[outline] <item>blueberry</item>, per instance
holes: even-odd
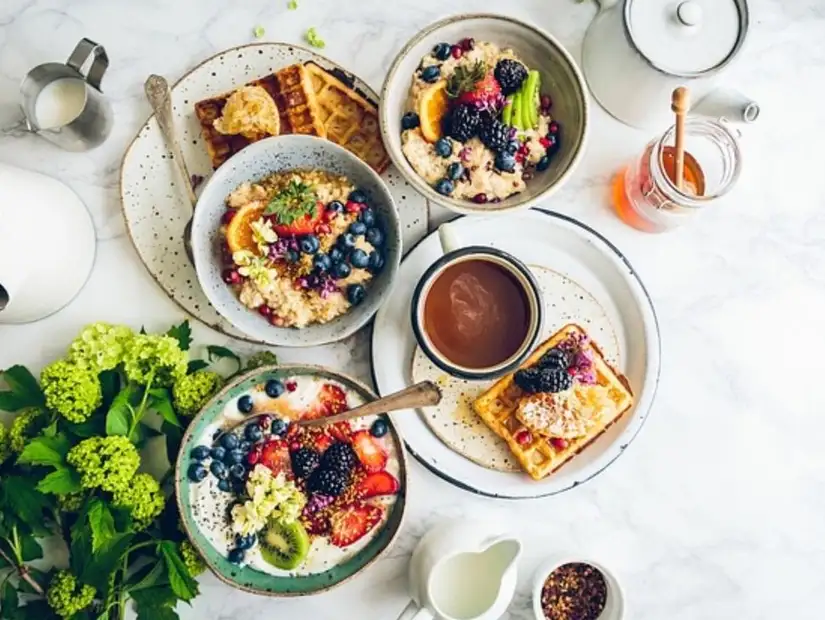
[[[256,540],[256,535],[253,533],[245,536],[240,535],[236,537],[236,548],[243,550],[248,550],[255,544]]]
[[[366,268],[368,265],[368,256],[366,252],[358,248],[354,248],[351,252],[349,256],[349,260],[353,267],[358,268]]]
[[[315,255],[313,262],[315,267],[318,272],[323,273],[327,272],[331,268],[332,262],[329,256],[325,254],[320,253]]]
[[[285,392],[285,388],[282,382],[276,379],[271,379],[266,382],[265,387],[265,392],[269,397],[273,398],[277,398]]]
[[[342,250],[338,247],[334,247],[330,249],[328,254],[333,264],[341,262],[344,258],[344,254]]]
[[[350,233],[344,233],[337,238],[337,243],[342,250],[346,250],[355,246],[356,240],[355,236]]]
[[[213,475],[217,478],[221,480],[226,479],[229,473],[228,469],[224,463],[217,460],[213,460],[210,465],[210,470]]]
[[[297,263],[300,259],[300,255],[297,251],[293,250],[287,250],[284,256],[287,262],[291,264]]]
[[[521,144],[518,140],[512,141],[507,144],[504,150],[506,152],[514,155],[519,149]]]
[[[441,71],[439,66],[435,65],[431,65],[421,70],[420,76],[422,80],[428,83],[433,83],[437,81],[441,75]]]
[[[239,446],[239,450],[245,454],[249,452],[252,446],[252,442],[247,440],[241,441]]]
[[[318,250],[320,246],[320,243],[317,237],[313,234],[308,234],[301,238],[299,245],[301,252],[308,254],[315,254]]]
[[[536,165],[536,170],[540,171],[544,171],[549,167],[550,163],[550,158],[547,154],[540,159]]]
[[[230,467],[229,472],[230,476],[236,479],[243,479],[246,473],[246,469],[243,464],[239,463],[234,464]]]
[[[227,433],[221,437],[220,441],[220,445],[228,451],[234,450],[238,448],[240,442],[239,438],[235,435],[231,433]]]
[[[360,221],[364,223],[368,227],[374,226],[375,220],[375,214],[373,210],[369,208],[364,208],[359,215]]]
[[[244,549],[236,548],[229,551],[227,558],[230,563],[236,564],[240,564],[244,561],[245,554]]]
[[[379,246],[383,244],[384,240],[384,236],[382,231],[378,228],[369,228],[365,236],[367,242],[374,246]]]
[[[445,138],[440,138],[435,142],[434,149],[437,155],[443,158],[449,157],[452,153],[452,145],[449,139]]]
[[[248,424],[244,430],[244,434],[247,439],[252,442],[256,442],[262,439],[263,434],[261,428],[256,424]]]
[[[220,490],[227,493],[231,491],[232,487],[228,479],[222,479],[220,480],[219,480],[217,485],[219,490]]]
[[[368,227],[364,223],[359,221],[354,221],[350,226],[348,230],[352,234],[356,236],[364,235]]]
[[[366,193],[360,189],[356,189],[349,194],[348,199],[353,202],[360,203],[366,203],[368,199]]]
[[[516,162],[515,158],[510,154],[506,152],[501,152],[496,155],[495,160],[495,167],[500,170],[507,172],[512,172],[515,170]]]
[[[244,461],[246,455],[243,451],[239,449],[229,451],[224,462],[228,465],[233,465],[238,464]]]
[[[252,398],[248,395],[244,395],[239,398],[237,402],[237,409],[243,413],[248,413],[252,411],[253,407],[253,403]]]
[[[273,435],[281,436],[285,434],[288,428],[288,422],[280,418],[276,418],[272,420],[270,429]]]
[[[375,437],[381,437],[387,434],[389,429],[388,425],[385,420],[379,418],[373,422],[370,429],[370,433]]]
[[[348,277],[351,273],[351,269],[349,265],[345,262],[337,262],[333,263],[331,271],[332,276],[336,279],[344,279]]]
[[[201,461],[209,457],[210,451],[210,447],[205,445],[200,445],[191,450],[190,457],[198,461]]]
[[[366,290],[362,285],[358,284],[353,284],[348,287],[347,292],[347,298],[349,302],[353,305],[357,305],[362,302],[366,295]]]
[[[188,478],[192,481],[197,483],[203,481],[206,477],[208,473],[207,469],[200,463],[194,463],[189,466],[187,472]]]
[[[419,116],[414,112],[409,112],[404,114],[401,120],[401,125],[403,130],[413,129],[419,126],[420,122]]]
[[[211,458],[219,461],[223,460],[226,454],[226,449],[220,446],[216,446],[210,450],[210,454]]]
[[[335,200],[330,202],[326,207],[326,210],[338,213],[344,212],[344,205],[339,201]]]
[[[461,163],[455,162],[448,166],[447,171],[447,178],[455,181],[460,179],[464,173],[464,167]]]
[[[385,259],[381,253],[377,251],[372,251],[369,256],[368,268],[372,273],[376,274],[380,272],[383,268],[385,263]]]
[[[438,44],[433,48],[432,53],[437,59],[442,61],[447,59],[450,55],[451,51],[451,45],[443,42]]]
[[[451,195],[455,189],[454,184],[451,180],[445,178],[438,181],[435,185],[435,190],[439,193],[443,195]]]

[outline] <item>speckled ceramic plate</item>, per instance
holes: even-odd
[[[256,342],[261,340],[234,327],[212,307],[198,284],[194,266],[189,262],[182,244],[183,229],[192,212],[180,183],[180,177],[154,117],[150,116],[125,153],[121,168],[120,188],[123,212],[129,236],[140,258],[152,276],[172,300],[197,319],[229,336]],[[261,43],[247,45],[225,51],[206,60],[182,77],[171,89],[175,126],[189,171],[208,179],[213,173],[193,106],[195,102],[221,93],[294,63],[312,61],[329,70],[344,71],[341,67],[320,55],[296,45],[281,43]],[[427,202],[391,167],[382,177],[393,195],[400,214],[405,248],[427,231]],[[375,91],[354,75],[354,86],[374,102],[379,101]]]
[[[392,442],[392,450],[397,458],[393,466],[402,487],[378,529],[371,533],[365,544],[355,543],[353,552],[341,561],[309,574],[301,574],[300,569],[292,574],[273,575],[248,565],[240,566],[230,563],[225,555],[203,531],[192,503],[194,486],[185,475],[192,461],[190,454],[192,448],[204,442],[204,435],[211,435],[217,424],[231,423],[224,410],[243,395],[252,393],[255,404],[253,411],[268,410],[268,397],[257,389],[270,378],[284,380],[290,377],[307,377],[335,382],[363,401],[375,400],[376,396],[367,386],[350,377],[315,366],[301,365],[283,365],[257,369],[238,378],[218,393],[192,421],[184,437],[176,466],[176,490],[183,526],[195,546],[213,572],[223,581],[232,586],[253,593],[276,597],[302,596],[319,593],[340,585],[362,571],[384,554],[394,541],[401,527],[405,509],[407,488],[407,473],[404,448],[394,425],[386,416],[381,416],[389,422],[390,432],[383,440]]]
[[[533,268],[541,287],[545,306],[545,337],[572,321],[585,327],[603,349],[608,359],[628,378],[635,395],[635,406],[573,460],[540,482],[515,469],[508,451],[476,417],[469,407],[474,396],[492,382],[460,382],[430,367],[427,359],[416,352],[417,346],[411,327],[409,308],[414,287],[429,265],[441,255],[440,243],[435,232],[408,253],[401,266],[392,298],[377,313],[373,330],[372,356],[374,381],[382,395],[394,392],[425,376],[443,386],[446,400],[435,410],[394,416],[395,423],[411,453],[434,473],[466,490],[488,496],[512,499],[541,497],[558,493],[591,479],[617,459],[639,432],[648,414],[656,392],[660,368],[660,336],[653,306],[638,276],[615,246],[587,226],[569,217],[547,211],[535,209],[505,217],[467,218],[455,221],[455,232],[464,245],[489,245],[511,253]]]

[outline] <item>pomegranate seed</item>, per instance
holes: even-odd
[[[248,464],[253,465],[257,463],[260,459],[261,453],[257,451],[252,451],[247,454],[246,459]]]
[[[266,430],[270,427],[272,419],[267,415],[259,417],[258,424],[262,431]]]
[[[262,305],[257,308],[259,314],[264,317],[268,317],[270,316],[272,312],[271,308],[266,305]]]
[[[316,232],[319,234],[328,234],[332,231],[331,230],[330,226],[327,224],[319,224],[316,228]]]
[[[553,134],[548,134],[545,139],[548,143],[548,149],[551,149],[556,146],[558,142],[557,135]]]
[[[285,387],[287,391],[292,392],[294,392],[297,388],[297,384],[295,381],[291,380],[285,383]]]
[[[238,284],[242,282],[242,277],[237,270],[233,269],[229,269],[224,271],[223,276],[223,280],[228,284]]]
[[[351,213],[360,213],[364,206],[363,204],[348,200],[346,203],[345,208],[346,212]]]
[[[478,193],[473,197],[473,201],[478,204],[483,204],[487,202],[488,198],[486,194],[484,193]]]
[[[552,121],[549,125],[549,134],[555,135],[556,134],[560,131],[560,126],[558,122],[554,121]]]
[[[292,442],[289,447],[290,451],[294,452],[300,449],[302,445],[298,442]]]
[[[237,212],[237,209],[227,209],[222,217],[222,224],[228,225],[232,220]]]
[[[552,106],[552,99],[547,95],[542,95],[540,99],[540,107],[545,110],[549,110]]]
[[[550,141],[545,137],[543,137],[539,139],[540,144],[547,150],[550,146]]]
[[[453,45],[451,48],[451,54],[453,58],[458,59],[463,55],[463,51],[461,47],[458,45]]]
[[[269,318],[269,321],[272,325],[280,327],[284,325],[285,322],[283,318],[275,314],[271,314]]]
[[[465,38],[461,40],[460,39],[459,44],[462,50],[466,52],[473,50],[475,46],[475,42],[473,38]]]
[[[516,441],[521,445],[525,445],[529,444],[532,440],[532,434],[527,429],[521,429],[515,436]]]
[[[568,441],[562,438],[554,437],[550,439],[551,445],[557,450],[565,450],[568,446]]]

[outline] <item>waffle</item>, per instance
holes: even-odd
[[[591,341],[588,345],[594,352],[594,367],[599,385],[608,387],[608,395],[616,406],[609,416],[602,416],[592,430],[585,435],[568,441],[567,448],[557,450],[546,437],[533,433],[531,441],[524,446],[515,440],[515,436],[525,428],[516,416],[518,404],[525,393],[514,383],[514,373],[509,374],[498,381],[474,401],[473,408],[491,430],[504,439],[524,470],[535,480],[540,480],[562,467],[603,433],[633,406],[633,396],[627,379],[608,365],[597,345]],[[573,323],[562,328],[536,349],[520,368],[524,368],[534,365],[548,351],[572,334],[586,335],[584,329]],[[575,390],[588,390],[586,385],[576,384]]]

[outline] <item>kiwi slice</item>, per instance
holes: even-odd
[[[522,129],[521,120],[522,99],[520,91],[517,91],[512,97],[511,124],[517,128]]]
[[[259,548],[263,559],[274,567],[285,570],[290,570],[299,566],[306,557],[310,546],[310,540],[304,527],[298,522],[285,524],[277,520],[270,520],[259,535]]]
[[[508,98],[502,111],[502,122],[507,125],[512,125],[513,106],[513,102],[512,98]]]
[[[528,73],[525,97],[530,117],[530,127],[534,128],[538,127],[540,99],[540,75],[538,71],[533,70]]]

